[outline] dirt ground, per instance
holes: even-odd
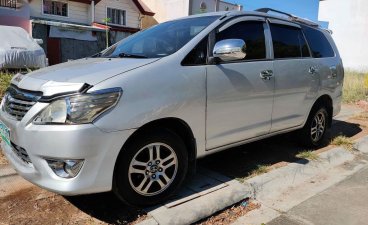
[[[63,197],[34,186],[13,193],[10,195],[0,198],[0,224],[87,224],[126,224],[133,221],[137,222],[143,220],[145,216],[143,212],[129,208],[118,201],[114,197],[111,193],[98,194],[85,196],[71,197]]]
[[[115,198],[112,193],[106,193],[72,197],[64,197],[47,191],[32,185],[28,185],[25,189],[19,188],[9,194],[5,194],[0,191],[0,224],[133,224],[142,220],[147,217],[143,211],[124,205]],[[294,162],[301,159],[295,156],[302,150],[308,150],[300,147],[293,134],[286,134],[234,148],[231,150],[215,154],[199,161],[199,166],[205,167],[226,175],[233,178],[244,179],[259,165],[267,165],[271,168],[280,167],[290,162]],[[368,134],[368,112],[362,116],[350,119],[346,121],[335,121],[323,148],[313,150],[318,153],[334,147],[328,144],[335,136],[342,135],[355,139]],[[215,215],[200,222],[202,224],[228,224],[226,217],[229,215],[237,215],[245,213],[241,207],[233,207],[233,211],[227,209]],[[7,185],[0,182],[0,190],[2,185]]]

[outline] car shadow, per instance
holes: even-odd
[[[145,214],[143,210],[133,207],[127,205],[122,202],[111,192],[105,192],[107,193],[92,194],[88,195],[74,196],[64,196],[64,198],[80,210],[89,215],[97,219],[109,224],[128,224],[133,221],[134,221],[139,217]]]
[[[188,186],[192,186],[193,179],[197,186],[198,192],[216,188],[218,185],[220,189],[221,182],[225,182],[235,178],[242,179],[248,176],[261,165],[273,165],[279,163],[286,163],[295,162],[305,164],[309,161],[296,156],[300,151],[312,149],[306,149],[299,144],[294,133],[289,133],[258,141],[213,154],[203,159],[199,160],[198,165],[199,167],[209,171],[216,171],[215,179],[222,181],[219,183],[210,183],[214,181],[208,181],[209,185],[198,185],[204,178],[200,173],[189,179],[185,182],[183,189],[187,189],[186,191],[181,190],[175,197],[164,204],[177,201],[184,201],[194,192],[188,192]],[[144,210],[138,209],[127,205],[118,200],[112,192],[95,194],[79,196],[65,197],[66,200],[87,214],[109,224],[128,224],[145,214]],[[327,133],[327,137],[325,142],[321,148],[328,146],[331,140],[335,137],[341,135],[351,137],[361,132],[362,130],[359,124],[342,121],[334,120],[332,129]],[[159,205],[148,209],[151,210],[160,207]]]
[[[260,168],[260,166],[265,165],[265,166],[286,163],[295,162],[304,164],[308,163],[308,159],[297,158],[298,153],[305,150],[316,151],[329,145],[331,141],[336,137],[342,135],[347,137],[351,137],[363,131],[359,124],[347,122],[346,121],[334,120],[333,123],[332,128],[328,130],[325,140],[320,148],[312,149],[308,149],[304,147],[299,143],[297,135],[293,132],[279,135],[269,138],[243,145],[211,155],[199,161],[198,165],[209,169],[233,178],[243,179],[252,174],[252,172]]]

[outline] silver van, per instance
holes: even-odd
[[[75,195],[112,191],[122,200],[133,205],[149,205],[164,201],[179,188],[186,176],[195,170],[197,159],[213,153],[246,143],[295,130],[303,144],[312,147],[320,145],[334,116],[340,111],[344,71],[341,58],[328,30],[321,29],[317,24],[288,14],[276,16],[269,8],[252,12],[222,12],[192,16],[163,23],[135,34],[91,57],[52,66],[26,74],[19,74],[15,76],[1,103],[0,126],[4,154],[20,175],[36,185],[63,195]]]

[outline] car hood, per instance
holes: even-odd
[[[15,81],[17,86],[32,90],[36,89],[41,90],[43,85],[52,83],[57,84],[57,83],[70,84],[85,84],[94,85],[98,83],[114,76],[154,62],[160,59],[155,58],[151,59],[121,58],[86,58],[59,64],[34,71],[23,76],[21,80]]]

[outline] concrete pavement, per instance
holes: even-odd
[[[268,225],[307,225],[311,224],[318,225],[357,225],[368,224],[368,168],[365,168],[349,177],[343,181],[327,189],[288,211],[288,212],[271,221]]]
[[[320,154],[320,160],[315,162],[310,162],[304,165],[293,165],[293,162],[282,168],[278,169],[246,181],[256,187],[256,199],[262,204],[261,208],[253,211],[238,219],[234,224],[241,225],[249,224],[258,225],[262,223],[276,225],[307,225],[311,224],[322,225],[368,224],[368,218],[368,153],[368,137],[363,137],[357,141],[355,145],[356,151],[348,151],[341,148],[335,148]],[[295,172],[295,178],[290,176]],[[365,188],[366,191],[360,191]]]

